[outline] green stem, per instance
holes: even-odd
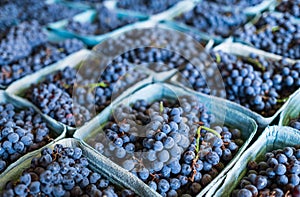
[[[196,146],[196,151],[198,157],[198,153],[200,149],[200,140],[201,130],[202,126],[198,127],[197,131]]]
[[[265,71],[265,67],[257,60],[255,59],[247,58],[247,61],[255,66],[263,71]]]
[[[279,26],[275,26],[273,27],[272,28],[272,32],[275,32],[279,30],[281,28]]]
[[[160,101],[160,114],[162,114],[164,110],[163,101]]]
[[[89,84],[88,87],[93,89],[97,87],[101,87],[105,88],[109,86],[104,82],[100,82],[98,83]]]
[[[201,129],[203,129],[212,133],[218,137],[219,138],[221,138],[221,135],[217,132],[214,130],[204,126],[201,126]]]
[[[277,99],[277,103],[283,103],[288,102],[286,101],[290,98],[289,97],[285,97],[287,98]]]
[[[221,62],[221,56],[217,53],[215,53],[216,58],[216,62],[219,63]]]
[[[77,87],[87,88],[87,87],[91,89],[89,90],[92,90],[96,88],[97,87],[101,87],[105,88],[109,86],[104,82],[100,82],[98,83],[94,83],[86,85],[77,85]],[[72,86],[67,84],[62,84],[62,86],[66,89],[70,88]]]

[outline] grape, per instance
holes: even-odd
[[[170,186],[168,181],[164,179],[161,179],[158,184],[158,190],[162,192],[163,193],[168,191]]]
[[[300,115],[299,118],[294,119],[289,122],[289,126],[290,126],[298,130],[300,130]]]
[[[238,197],[251,197],[252,195],[251,191],[250,191],[246,189],[243,189],[239,190],[239,192],[237,194]]]

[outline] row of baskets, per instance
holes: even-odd
[[[280,116],[279,126],[269,126],[262,132],[258,131],[256,122],[248,116],[235,109],[230,108],[231,104],[224,100],[208,96],[184,89],[180,87],[164,83],[149,84],[142,88],[136,90],[113,103],[91,121],[77,130],[74,134],[72,139],[64,139],[67,134],[67,128],[43,115],[52,133],[56,138],[46,147],[52,147],[57,143],[72,147],[77,146],[81,147],[84,151],[84,155],[88,158],[91,165],[95,167],[97,171],[106,176],[111,180],[127,188],[131,189],[141,196],[160,196],[152,190],[140,180],[96,151],[89,143],[90,139],[94,139],[101,130],[101,125],[107,122],[114,108],[120,104],[128,105],[140,99],[144,99],[148,101],[159,100],[165,98],[175,99],[183,95],[195,95],[209,110],[216,117],[218,125],[225,125],[231,127],[240,129],[242,132],[242,137],[245,141],[244,145],[240,148],[237,154],[215,179],[200,192],[199,196],[207,195],[205,196],[228,196],[229,194],[241,179],[243,174],[246,170],[248,161],[258,159],[268,151],[289,146],[299,145],[300,135],[299,131],[285,126],[290,120],[299,116],[299,108],[298,101],[300,98],[300,93],[296,94],[289,100]],[[23,170],[29,166],[32,158],[39,155],[41,149],[29,153],[19,159],[8,167],[0,176],[2,190],[4,187],[4,183],[17,177]],[[23,99],[9,94],[5,92],[1,92],[1,103],[12,103],[17,109],[22,109],[35,106]],[[258,140],[254,137],[259,135]]]
[[[201,0],[193,1],[185,0],[187,1],[181,1],[165,11],[154,15],[146,15],[146,14],[123,9],[116,7],[117,1],[104,1],[103,5],[116,14],[119,19],[130,17],[134,17],[137,21],[131,24],[129,24],[105,34],[97,35],[84,35],[73,32],[67,29],[68,19],[49,24],[47,28],[53,37],[54,40],[58,40],[66,38],[76,38],[81,40],[89,46],[93,46],[106,39],[120,34],[134,28],[141,28],[150,24],[162,23],[171,28],[184,32],[194,33],[195,34],[201,36],[202,39],[207,41],[212,40],[217,44],[218,44],[228,39],[239,41],[239,40],[231,36],[225,38],[217,35],[213,35],[200,31],[195,28],[180,22],[175,18],[187,12],[193,10],[197,4],[201,3]],[[237,6],[233,8],[241,11],[241,12],[247,16],[247,21],[246,26],[256,22],[263,12],[267,12],[269,11],[276,15],[281,15],[281,13],[274,11],[276,6],[280,3],[275,0],[265,0],[255,6],[243,8]],[[75,16],[72,20],[82,23],[93,23],[96,19],[97,12],[91,4],[87,10]],[[228,9],[228,10],[233,9],[229,6],[223,6],[225,10]],[[296,17],[294,21],[298,22],[299,21]]]

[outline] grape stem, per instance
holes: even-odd
[[[104,82],[100,82],[98,83],[93,83],[88,85],[88,87],[93,89],[97,87],[101,87],[105,88],[109,86]]]
[[[163,101],[160,101],[160,114],[162,114],[164,110]]]
[[[86,85],[80,85],[76,84],[77,87],[88,88],[93,89],[97,87],[101,87],[105,88],[108,87],[108,83],[107,85],[106,83],[102,81],[102,82],[97,83],[93,83]],[[66,84],[61,85],[66,89],[70,88],[72,85]],[[75,87],[75,84],[74,85]]]
[[[273,27],[272,28],[272,32],[275,32],[279,30],[280,29],[279,26],[275,26]]]
[[[286,101],[290,98],[289,97],[285,97],[287,98],[277,99],[277,103],[283,103],[288,102]]]
[[[221,62],[221,56],[217,53],[215,53],[216,58],[216,62],[219,63]]]
[[[258,68],[263,71],[265,71],[265,68],[258,60],[250,58],[247,58],[247,61],[252,64]]]
[[[194,177],[196,173],[196,171],[195,167],[194,167],[196,163],[199,158],[200,144],[201,130],[203,129],[214,134],[219,138],[221,138],[221,135],[217,132],[214,130],[204,126],[199,126],[197,130],[196,145],[196,156],[193,160],[192,166],[193,170],[193,174],[191,178],[189,179],[193,182],[194,181]]]

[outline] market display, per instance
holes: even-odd
[[[0,196],[34,196],[131,197],[135,196],[156,197],[183,197],[208,196],[254,197],[259,196],[300,197],[300,107],[300,4],[299,0],[157,0],[153,1],[139,0],[87,0],[46,0],[1,0],[0,8]]]

